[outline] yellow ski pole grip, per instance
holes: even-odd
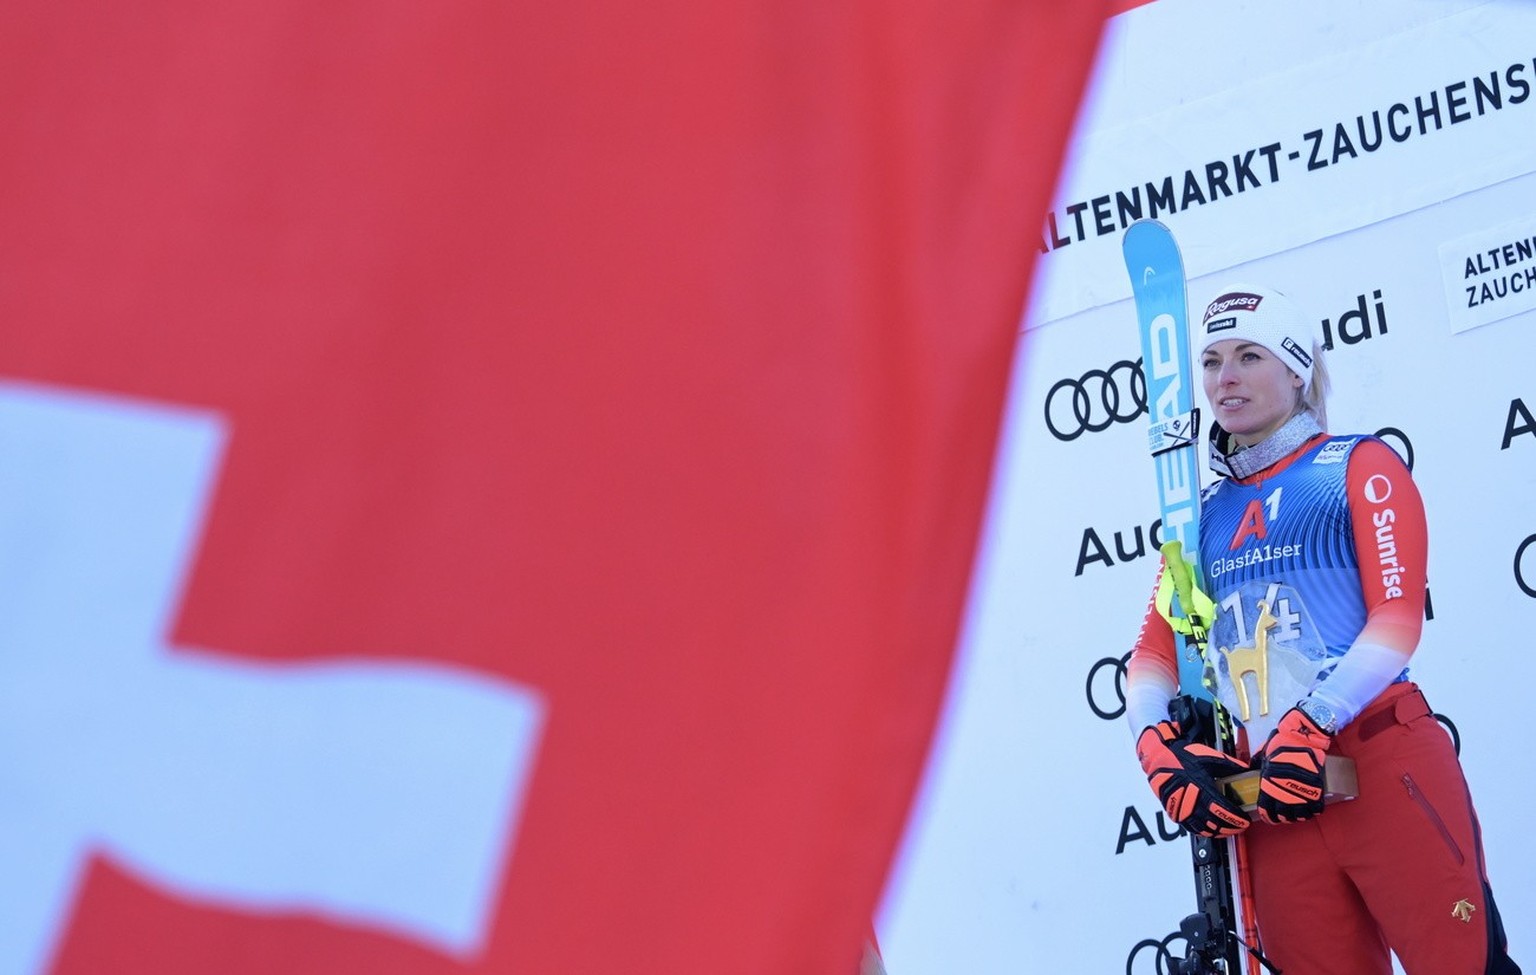
[[[1194,601],[1193,597],[1194,585],[1189,564],[1182,555],[1182,543],[1175,539],[1164,543],[1159,547],[1164,559],[1166,570],[1170,573],[1176,593],[1186,616],[1198,627],[1202,622],[1194,611]]]

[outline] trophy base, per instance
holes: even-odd
[[[1325,760],[1324,777],[1324,804],[1352,799],[1358,797],[1358,783],[1354,761],[1349,757],[1329,755]],[[1229,788],[1236,797],[1244,811],[1251,815],[1255,812],[1260,788],[1260,771],[1250,770],[1236,775],[1218,779],[1218,783]]]

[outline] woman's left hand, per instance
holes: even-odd
[[[1261,770],[1260,789],[1257,805],[1263,819],[1270,823],[1302,822],[1323,812],[1324,780],[1324,765],[1332,737],[1324,731],[1300,708],[1294,707],[1284,715],[1254,760],[1254,766]]]

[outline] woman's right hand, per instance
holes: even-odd
[[[1191,832],[1212,837],[1236,835],[1249,826],[1250,821],[1239,805],[1224,794],[1215,779],[1249,770],[1247,766],[1214,748],[1188,740],[1176,722],[1168,719],[1146,727],[1137,738],[1137,754],[1154,792],[1170,817]]]

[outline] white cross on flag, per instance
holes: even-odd
[[[187,897],[260,911],[309,909],[351,923],[397,930],[461,956],[483,945],[498,861],[515,820],[540,721],[541,703],[524,689],[438,668],[374,663],[251,664],[205,653],[175,652],[163,643],[218,460],[221,426],[210,417],[0,384],[0,590],[8,596],[0,630],[0,792],[30,800],[0,805],[0,975],[39,971],[70,913],[80,875],[92,854],[109,855],[162,888]]]

